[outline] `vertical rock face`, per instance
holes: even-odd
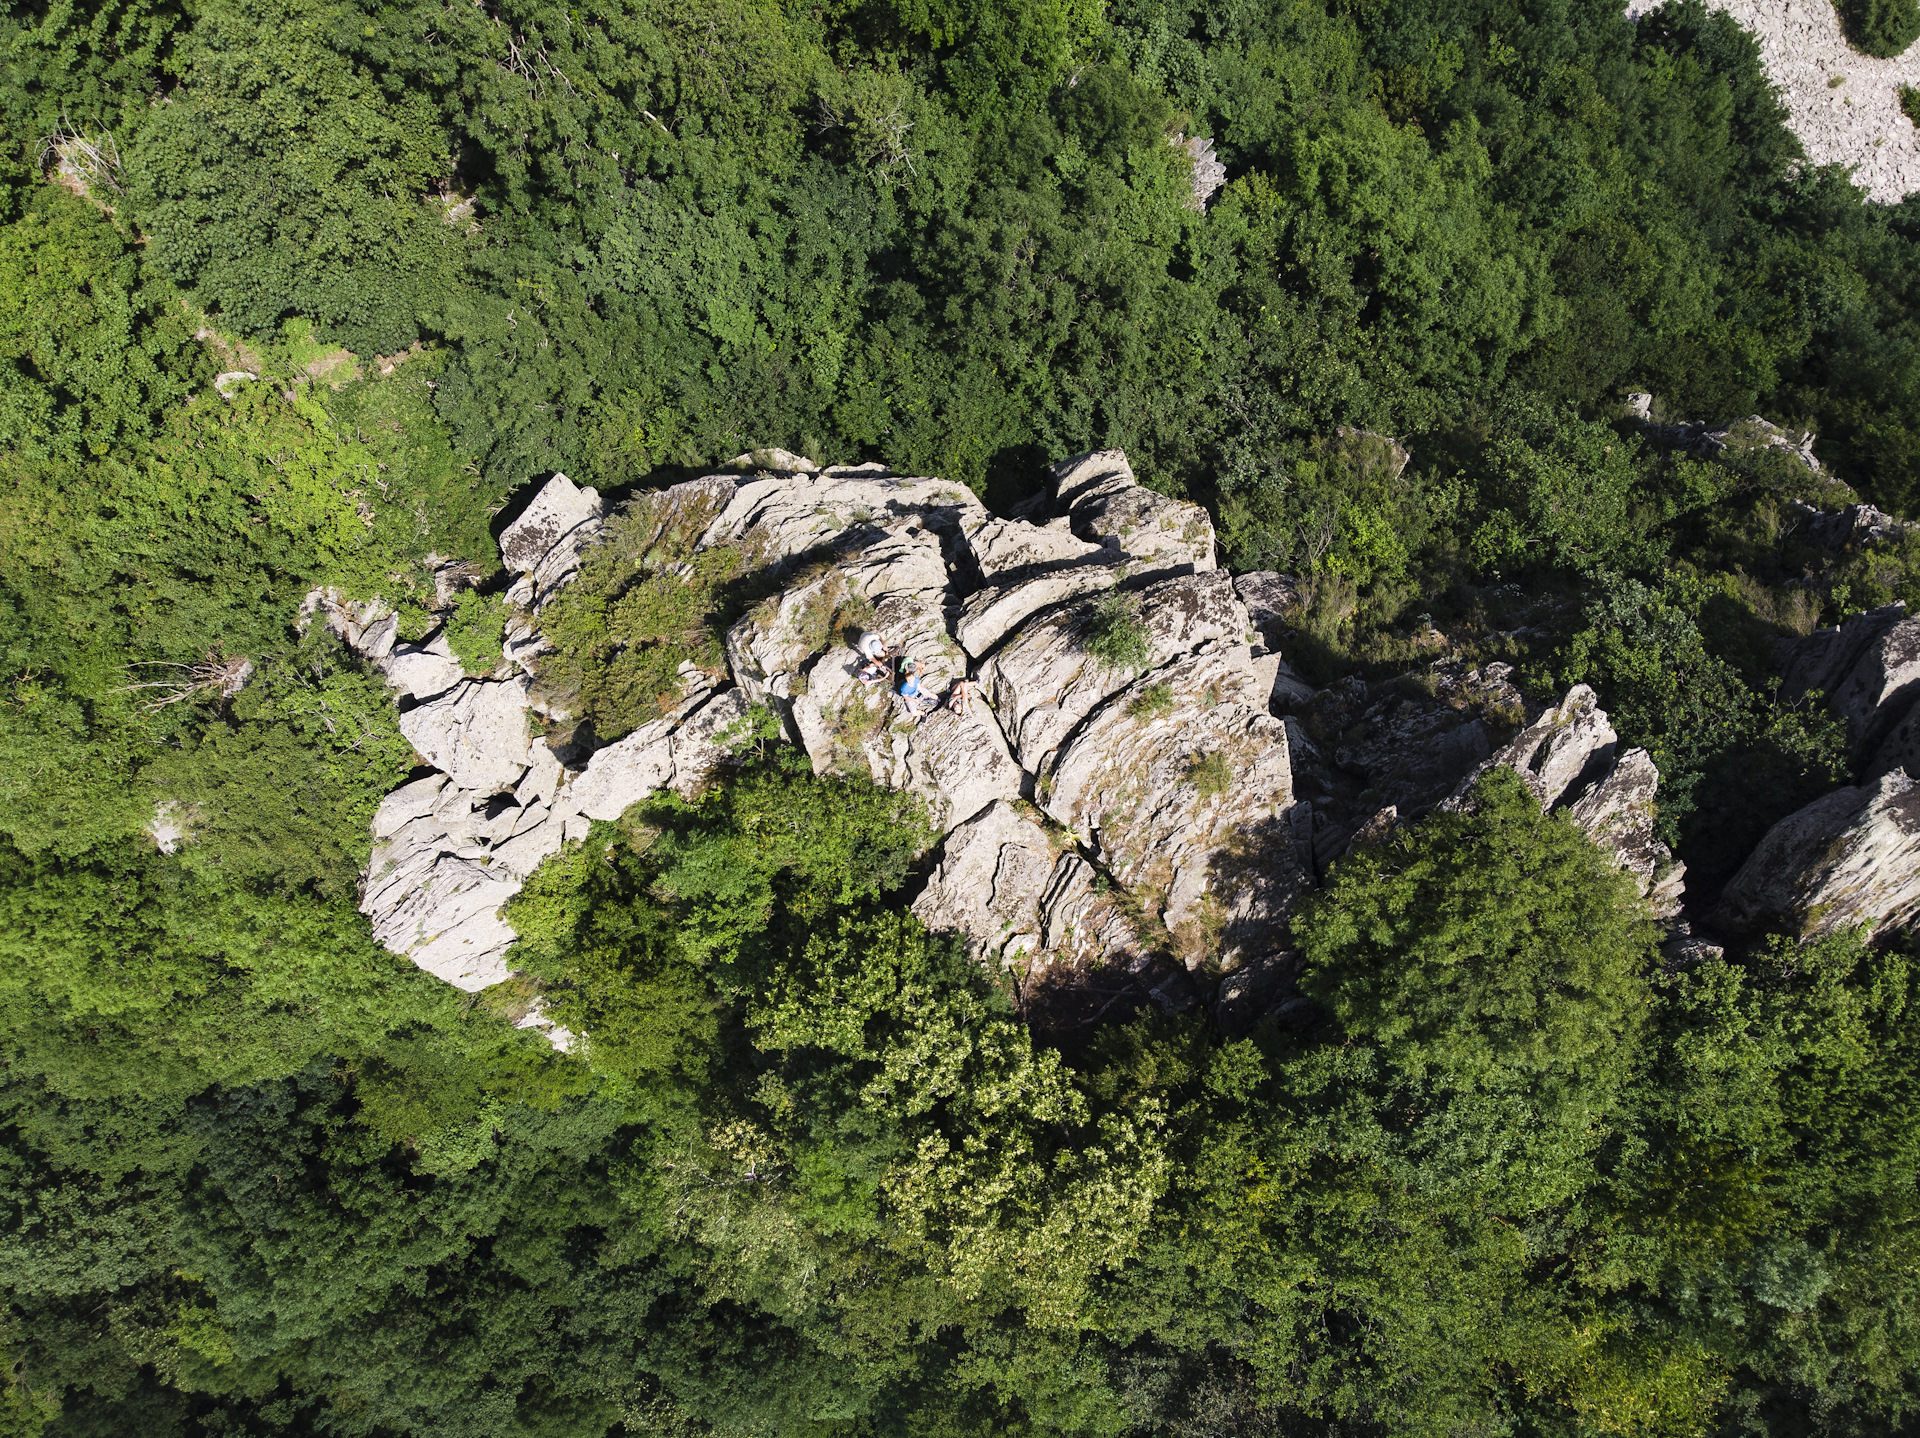
[[[1782,697],[1792,701],[1814,689],[1823,693],[1829,709],[1847,723],[1851,754],[1858,768],[1868,772],[1884,772],[1905,757],[1883,764],[1876,763],[1887,740],[1911,714],[1920,695],[1920,618],[1908,617],[1903,602],[1856,616],[1837,628],[1824,629],[1781,645]],[[1910,748],[1910,740],[1902,740],[1902,749]]]
[[[1203,507],[1166,497],[1138,485],[1123,451],[1108,450],[1075,457],[1055,466],[1050,477],[1053,506],[1069,520],[1072,533],[1083,540],[1124,551],[1132,577],[1161,577],[1210,571],[1216,568],[1213,527]]]
[[[581,556],[597,536],[603,522],[603,507],[597,490],[575,486],[565,475],[555,474],[521,515],[502,532],[500,542],[503,566],[518,577],[511,596],[516,606],[536,612],[578,572]]]
[[[1645,749],[1618,750],[1618,737],[1589,685],[1573,686],[1559,703],[1545,710],[1462,781],[1449,805],[1465,803],[1473,783],[1488,767],[1503,766],[1515,769],[1547,811],[1564,812],[1626,871],[1657,916],[1671,916],[1681,908],[1685,868],[1654,835],[1658,773]]]
[[[1775,825],[1728,885],[1720,903],[1719,920],[1735,930],[1780,925],[1811,938],[1865,923],[1873,931],[1906,925],[1920,912],[1920,787],[1902,771],[1893,771],[1868,784],[1831,792]]]

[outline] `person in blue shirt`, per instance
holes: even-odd
[[[938,700],[931,684],[925,681],[920,667],[916,661],[908,660],[903,666],[903,679],[898,693],[905,700],[910,713],[923,714],[937,708]]]

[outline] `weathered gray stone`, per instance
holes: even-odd
[[[1632,878],[1656,915],[1668,916],[1680,910],[1686,869],[1654,835],[1658,773],[1645,749],[1619,751],[1618,738],[1590,686],[1576,685],[1461,781],[1445,808],[1469,804],[1471,787],[1487,769],[1499,766],[1515,769],[1547,812],[1564,809]]]
[[[1864,924],[1873,932],[1908,924],[1920,910],[1920,787],[1903,772],[1894,771],[1869,784],[1836,790],[1777,823],[1726,887],[1718,911],[1721,922],[1737,930],[1782,924],[1809,938]]]
[[[992,704],[1021,767],[1037,774],[1062,740],[1102,702],[1134,681],[1142,671],[1110,666],[1085,651],[1088,614],[1083,606],[1051,612],[1028,623],[979,669],[982,691]],[[1140,593],[1140,616],[1150,642],[1147,670],[1159,668],[1210,642],[1240,643],[1246,631],[1245,611],[1225,573],[1214,572],[1160,581]],[[1242,643],[1236,652],[1245,656],[1245,684],[1255,684],[1250,651]],[[1263,713],[1268,699],[1264,693],[1257,698]]]
[[[750,568],[777,566],[809,552],[828,551],[865,526],[915,527],[955,533],[963,523],[986,515],[981,503],[965,486],[945,480],[895,477],[879,466],[828,469],[817,474],[795,473],[772,474],[739,482],[735,493],[705,533],[704,544],[734,543],[740,546]]]
[[[953,829],[945,838],[940,861],[911,911],[931,930],[962,932],[973,952],[985,958],[1014,957],[1009,944],[1021,936],[1035,935],[1026,957],[1038,957],[1041,899],[1059,858],[1045,831],[1005,799],[996,799],[978,814]]]
[[[444,634],[437,634],[424,645],[394,644],[381,666],[388,683],[399,692],[423,700],[445,693],[465,677],[461,664],[453,654]]]
[[[546,740],[538,740],[531,743],[529,749],[529,769],[516,790],[516,797],[523,806],[538,805],[551,800],[567,777],[565,771]]]
[[[1782,697],[1792,701],[1811,689],[1824,692],[1829,709],[1848,724],[1851,753],[1858,765],[1871,770],[1877,749],[1920,699],[1920,617],[1908,617],[1901,602],[1851,618],[1836,629],[1824,629],[1781,646]]]
[[[1794,520],[1800,537],[1810,544],[1836,551],[1862,547],[1874,543],[1898,540],[1911,531],[1912,525],[1870,505],[1854,504],[1833,512],[1822,511],[1802,501],[1792,500],[1786,508]]]
[[[531,875],[544,859],[559,851],[563,843],[564,823],[544,818],[524,828],[517,828],[511,837],[490,852],[493,865],[522,880]]]
[[[465,680],[441,696],[399,715],[399,730],[427,762],[448,775],[459,788],[487,794],[513,789],[530,763],[527,696],[522,681]]]
[[[1073,536],[1066,518],[1042,524],[988,517],[973,518],[962,524],[962,538],[981,590],[967,599],[955,627],[955,636],[970,656],[981,657],[1033,614],[1071,599],[1112,587],[1126,556],[1110,546],[1088,542]]]
[[[1081,539],[1114,547],[1127,555],[1130,575],[1163,577],[1215,570],[1214,535],[1210,518],[1201,506],[1169,498],[1139,486],[1123,451],[1111,450],[1076,456],[1053,468],[1051,491],[1055,508],[1069,516],[1072,532]]]
[[[517,936],[498,914],[498,907],[519,890],[517,881],[494,874],[475,860],[442,853],[434,858],[430,870],[398,903],[374,916],[374,937],[386,947],[452,985],[472,993],[504,980],[510,972],[503,955]]]
[[[403,786],[385,795],[376,811],[370,827],[375,839],[385,839],[413,820],[433,813],[448,782],[443,774],[434,774]]]
[[[748,702],[739,689],[729,689],[714,696],[685,719],[671,737],[673,772],[671,787],[684,798],[691,799],[703,788],[718,767],[731,757],[732,746],[743,741]]]
[[[1260,571],[1238,575],[1233,579],[1234,589],[1247,609],[1250,625],[1263,630],[1268,626],[1284,619],[1298,608],[1301,600],[1298,582],[1294,577],[1270,571]]]
[[[1663,917],[1679,912],[1684,890],[1684,866],[1676,862],[1667,846],[1654,837],[1658,772],[1647,750],[1636,748],[1617,755],[1608,773],[1573,801],[1567,813],[1621,867],[1633,877],[1637,889],[1656,915]]]
[[[1460,787],[1463,793],[1483,769],[1498,765],[1516,770],[1546,810],[1550,811],[1604,778],[1613,766],[1618,738],[1590,685],[1573,685],[1560,703],[1546,710],[1477,769]]]
[[[1186,207],[1196,211],[1205,211],[1208,201],[1226,184],[1226,168],[1215,155],[1211,138],[1174,136],[1168,142],[1185,153],[1192,165],[1191,188]]]
[[[518,607],[536,613],[556,592],[577,574],[582,554],[593,542],[603,524],[603,508],[598,491],[590,487],[576,487],[565,475],[556,473],[517,519],[501,533],[500,544],[503,566],[518,578],[509,595]]]
[[[954,630],[960,645],[974,658],[982,658],[1034,615],[1067,602],[1113,588],[1120,574],[1116,566],[1083,566],[1053,571],[985,588],[966,600]],[[1111,551],[1101,550],[1115,560],[1120,558]]]
[[[589,819],[615,820],[631,805],[659,791],[672,781],[675,770],[672,748],[672,721],[663,719],[650,722],[593,754],[586,768],[569,786],[569,796],[578,813]]]
[[[1061,748],[1041,780],[1042,805],[1049,814],[1088,843],[1119,881],[1162,897],[1161,918],[1190,965],[1224,953],[1228,959],[1273,947],[1286,911],[1307,879],[1294,866],[1291,833],[1284,816],[1293,803],[1285,726],[1268,714],[1254,682],[1246,646],[1215,642],[1141,678],[1103,705]],[[1153,685],[1164,685],[1173,706],[1156,714],[1135,702]]]

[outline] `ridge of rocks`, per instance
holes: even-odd
[[[392,611],[317,591],[307,605],[388,678],[402,707],[400,725],[433,772],[389,794],[378,810],[361,905],[381,943],[450,983],[473,991],[508,978],[513,932],[498,911],[545,857],[656,791],[697,792],[746,736],[750,706],[765,705],[819,769],[858,773],[924,797],[941,838],[912,909],[929,927],[957,931],[980,958],[1047,973],[1117,966],[1164,1008],[1188,1007],[1205,997],[1198,974],[1224,972],[1219,1014],[1242,1018],[1290,972],[1290,913],[1339,855],[1464,794],[1487,764],[1507,763],[1603,843],[1660,913],[1674,910],[1683,872],[1651,834],[1656,774],[1644,750],[1622,752],[1590,689],[1577,688],[1548,710],[1525,705],[1504,666],[1437,665],[1425,681],[1315,689],[1289,668],[1274,641],[1299,594],[1286,576],[1220,572],[1205,510],[1138,485],[1123,452],[1103,450],[1055,465],[1042,493],[1009,518],[991,515],[965,487],[870,466],[822,467],[780,451],[744,456],[733,467],[644,497],[618,521],[678,535],[695,549],[732,545],[767,596],[729,628],[724,673],[682,665],[679,702],[614,742],[574,749],[556,727],[564,716],[537,703],[542,608],[567,586],[612,518],[597,492],[555,474],[500,536],[511,610],[503,659],[491,675],[465,674],[441,635],[405,644]],[[942,687],[965,677],[976,687],[968,712],[912,713],[896,694],[860,685],[853,640],[863,628],[886,633]],[[1087,648],[1095,601],[1117,587],[1131,595],[1145,649],[1138,664],[1106,663]]]

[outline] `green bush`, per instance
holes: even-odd
[[[499,597],[483,596],[472,588],[460,591],[453,613],[445,620],[445,632],[450,647],[468,674],[478,676],[490,674],[501,662],[507,610],[504,601]]]
[[[1107,593],[1095,604],[1087,623],[1083,646],[1085,651],[1107,667],[1119,669],[1144,668],[1151,659],[1151,637],[1143,619],[1139,599],[1134,595],[1115,590]]]
[[[1175,699],[1171,686],[1163,682],[1157,682],[1140,691],[1127,705],[1127,715],[1143,722],[1149,721],[1172,711],[1175,706]]]
[[[1920,4],[1913,0],[1834,0],[1850,47],[1872,56],[1888,58],[1900,55],[1920,36]]]
[[[1203,800],[1217,797],[1229,791],[1235,780],[1234,769],[1226,754],[1220,751],[1214,751],[1196,757],[1188,766],[1185,772],[1186,780],[1193,784]]]

